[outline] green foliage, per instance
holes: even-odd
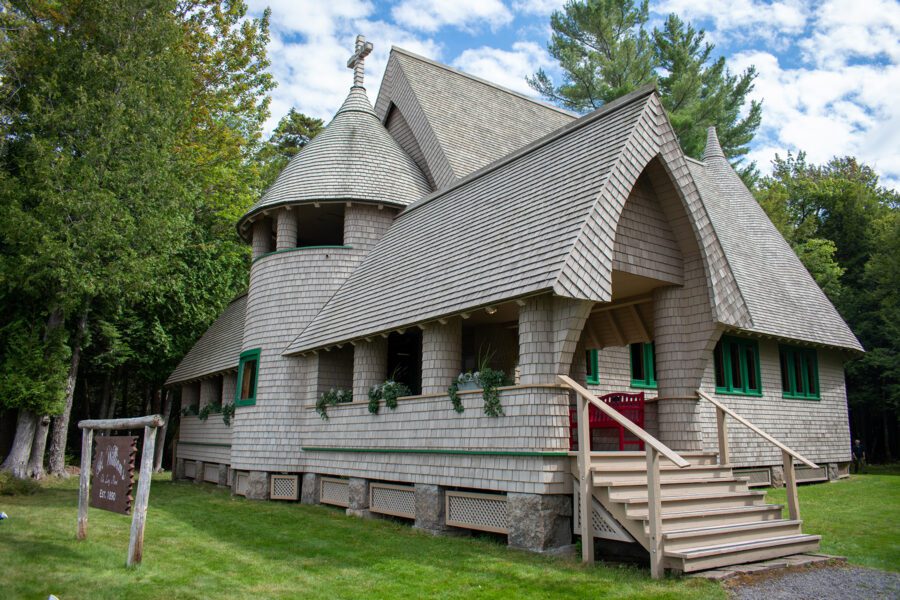
[[[900,275],[900,194],[879,185],[877,176],[872,169],[851,157],[834,158],[822,166],[809,164],[802,153],[775,158],[772,175],[761,180],[756,196],[759,202],[848,323],[867,351],[865,355],[847,363],[847,390],[850,407],[869,421],[869,428],[857,420],[855,428],[868,429],[869,434],[857,431],[861,437],[870,437],[868,448],[878,447],[880,455],[893,444],[884,432],[893,429],[900,403]]]
[[[483,408],[485,414],[494,418],[504,414],[500,399],[498,387],[511,384],[510,380],[503,371],[493,369],[487,366],[487,361],[483,361],[480,371],[461,373],[448,389],[448,393],[455,412],[461,413],[465,410],[459,397],[459,388],[461,384],[473,384],[482,389],[482,395],[484,403]]]
[[[263,145],[258,157],[262,171],[260,185],[265,188],[272,184],[277,176],[297,153],[317,135],[324,129],[324,122],[320,119],[310,117],[291,108],[287,114],[281,119],[267,142]]]
[[[197,414],[198,418],[202,421],[206,421],[210,414],[220,414],[222,411],[222,403],[209,403],[199,410]]]
[[[327,407],[343,403],[350,403],[353,399],[351,390],[336,389],[333,388],[322,394],[316,403],[316,410],[322,420],[328,420]]]
[[[465,409],[460,398],[458,394],[459,390],[459,381],[454,381],[448,388],[448,394],[452,404],[453,410],[459,414],[463,413]]]
[[[181,414],[184,416],[199,416],[198,405],[192,404],[182,408]]]
[[[37,493],[41,488],[40,484],[32,478],[25,478],[21,479],[14,477],[10,471],[0,471],[0,496],[31,496]]]
[[[235,403],[228,403],[223,406],[222,411],[222,417],[223,421],[226,426],[230,426],[233,420],[235,413]]]
[[[48,330],[31,320],[27,321],[20,317],[0,329],[0,337],[3,341],[3,352],[0,361],[0,401],[8,408],[17,408],[41,414],[57,414],[61,411],[64,399],[67,372],[66,365],[69,355],[65,330],[58,326]]]
[[[761,104],[751,101],[745,116],[740,117],[757,72],[751,68],[738,75],[729,72],[722,57],[713,60],[714,46],[705,41],[705,33],[671,14],[660,29],[648,32],[646,28],[649,17],[647,0],[636,4],[633,0],[570,0],[561,10],[552,13],[550,25],[553,31],[548,49],[563,70],[563,81],[558,85],[541,69],[527,82],[545,98],[571,110],[582,112],[595,109],[643,85],[655,82],[676,134],[686,154],[700,159],[705,145],[707,126],[716,126],[722,148],[728,158],[736,159],[744,155],[761,121]],[[756,174],[751,164],[743,173],[751,180]]]
[[[397,398],[412,394],[410,388],[406,385],[393,379],[389,379],[383,383],[371,387],[368,392],[369,401],[368,406],[369,413],[376,414],[380,411],[380,403],[383,399],[386,407],[392,410],[396,409],[397,405]]]

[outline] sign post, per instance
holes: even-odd
[[[93,430],[122,430],[144,427],[144,442],[141,454],[141,463],[137,494],[134,500],[131,531],[126,566],[130,567],[138,564],[142,561],[144,529],[158,428],[163,425],[163,418],[158,414],[144,417],[104,420],[87,420],[79,422],[78,427],[83,430],[77,536],[79,540],[87,538],[88,505],[127,514],[131,506],[131,491],[136,437],[113,437],[99,438],[96,471],[97,488],[94,495],[90,494]]]

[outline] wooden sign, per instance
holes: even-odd
[[[131,494],[133,489],[135,460],[137,448],[137,438],[132,436],[108,436],[97,438],[92,475],[92,485],[89,506],[123,514],[130,514],[133,498]]]

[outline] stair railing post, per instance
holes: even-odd
[[[730,463],[728,435],[727,414],[720,408],[716,407],[717,432],[718,436],[719,464],[724,465]]]
[[[579,490],[580,527],[582,550],[582,559],[584,563],[593,564],[594,560],[594,538],[592,512],[593,512],[592,479],[590,453],[591,447],[589,415],[590,403],[576,391],[578,422],[578,469],[580,481]]]
[[[658,452],[655,448],[648,446],[646,450],[647,482],[648,504],[650,569],[653,579],[659,579],[664,576],[663,553],[663,543],[661,517],[660,461]]]
[[[786,495],[788,508],[790,519],[799,521],[800,515],[796,476],[792,455],[786,451],[782,451],[784,480],[786,489]]]

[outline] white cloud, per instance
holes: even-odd
[[[862,2],[855,0],[832,0],[817,7],[815,28],[811,35],[798,43],[807,61],[820,65],[840,65],[851,59],[886,59],[894,63],[900,62],[900,4],[889,0],[869,0]]]
[[[519,13],[542,16],[548,16],[556,10],[561,10],[565,3],[565,0],[514,0],[512,6],[514,11]]]
[[[760,26],[785,32],[801,32],[808,19],[810,8],[805,0],[789,0],[782,2],[764,2],[757,0],[664,0],[652,9],[658,13],[675,13],[685,20],[703,20],[713,22],[715,30],[723,31],[754,28],[761,34],[765,33]]]
[[[485,46],[480,48],[466,50],[453,61],[454,66],[466,72],[521,93],[534,96],[534,91],[528,85],[524,77],[531,75],[540,68],[552,68],[555,62],[541,46],[532,42],[516,42],[510,51]]]
[[[501,0],[403,0],[392,9],[392,15],[397,24],[428,32],[434,32],[445,26],[451,26],[472,32],[482,25],[487,25],[492,29],[508,24],[513,20],[513,15]]]
[[[752,97],[763,102],[763,120],[749,158],[757,161],[761,169],[767,172],[776,153],[805,151],[813,163],[824,163],[834,156],[854,155],[874,168],[883,176],[885,184],[895,186],[900,182],[900,140],[896,133],[900,128],[900,106],[894,101],[894,92],[900,85],[900,65],[846,64],[830,68],[784,68],[777,57],[766,51],[748,51],[739,54],[729,61],[730,68],[740,70],[754,64],[759,74]]]

